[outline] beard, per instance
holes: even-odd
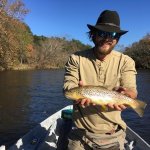
[[[105,56],[109,54],[114,48],[116,44],[112,44],[114,43],[111,41],[106,41],[108,42],[102,41],[98,41],[100,42],[95,42],[95,48],[94,48],[96,53],[99,57],[101,55]]]

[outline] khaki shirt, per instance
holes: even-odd
[[[112,51],[103,61],[98,60],[95,56],[93,50],[94,49],[88,49],[90,50],[81,51],[71,55],[65,67],[66,70],[64,80],[64,90],[67,90],[78,86],[80,80],[82,80],[84,85],[90,85],[103,86],[110,90],[111,90],[115,87],[120,86],[130,89],[137,91],[136,90],[136,75],[135,64],[133,60],[128,56],[116,51]],[[126,125],[124,121],[122,120],[120,111],[112,110],[106,111],[102,111],[100,106],[95,106],[91,105],[84,108],[76,104],[74,104],[74,109],[73,118],[75,123],[78,128],[82,128],[94,133],[106,133],[117,128],[118,124],[119,125],[124,129],[126,129]]]

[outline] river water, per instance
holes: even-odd
[[[63,78],[64,74],[64,70],[45,70],[23,71],[12,71],[0,72],[0,145],[4,144],[8,146],[13,143],[19,138],[21,137],[36,125],[58,110],[62,108],[71,103],[71,101],[65,99],[62,93]],[[122,114],[123,119],[127,122],[127,124],[143,138],[150,144],[150,136],[149,138],[150,132],[150,71],[146,70],[138,70],[137,80],[138,90],[138,99],[144,100],[148,105],[145,111],[144,117],[140,118],[136,113],[129,109],[125,110]]]

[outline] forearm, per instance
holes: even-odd
[[[65,91],[78,86],[78,80],[73,77],[65,76],[63,88],[63,91]]]
[[[65,66],[65,69],[64,82],[63,90],[66,91],[64,90],[68,90],[70,89],[78,86],[79,82],[79,67],[77,59],[75,55],[71,55],[69,59]]]
[[[136,79],[136,75],[137,73],[135,67],[134,61],[129,61],[126,65],[126,67],[125,65],[123,70],[122,70],[120,82],[120,86],[124,88],[125,90],[123,91],[125,95],[126,95],[134,99],[137,97],[137,90]]]

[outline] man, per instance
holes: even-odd
[[[105,10],[100,15],[95,26],[91,25],[87,25],[90,30],[89,35],[95,46],[91,49],[83,51],[77,52],[71,55],[65,67],[66,71],[64,81],[64,91],[78,86],[90,85],[103,86],[110,90],[116,90],[132,98],[136,98],[137,94],[136,85],[136,75],[135,64],[133,60],[129,57],[119,52],[112,50],[118,42],[121,36],[128,32],[120,29],[120,19],[117,11]],[[119,149],[124,150],[125,134],[126,126],[125,122],[121,119],[121,111],[127,108],[125,105],[119,105],[111,103],[107,105],[108,110],[104,110],[99,106],[90,104],[90,99],[79,99],[78,103],[74,103],[73,108],[73,120],[75,124],[75,128],[71,132],[69,138],[68,150],[76,150],[104,149],[115,150]]]

